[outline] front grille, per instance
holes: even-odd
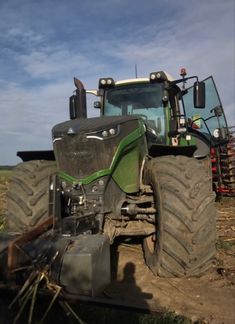
[[[55,156],[58,163],[59,168],[69,174],[74,176],[78,178],[82,178],[86,177],[95,172],[109,167],[112,161],[112,158],[116,150],[118,143],[112,139],[110,140],[102,141],[94,139],[88,139],[84,140],[85,136],[84,134],[79,134],[74,136],[64,136],[61,141],[56,141],[54,145]]]
[[[79,179],[85,178],[93,173],[110,167],[114,155],[121,140],[138,127],[138,119],[128,119],[120,125],[120,130],[118,135],[104,140],[100,140],[95,138],[87,138],[86,134],[90,132],[84,131],[84,124],[82,131],[78,131],[73,135],[68,135],[64,130],[60,133],[57,128],[56,137],[54,140],[54,150],[59,169]],[[113,123],[114,127],[115,123]]]

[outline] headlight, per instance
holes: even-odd
[[[112,129],[109,129],[109,134],[111,135],[115,135],[116,134],[116,130],[114,128],[110,128]]]
[[[86,134],[86,138],[90,139],[94,139],[103,140],[111,138],[117,135],[118,135],[120,127],[119,125],[114,127],[106,129],[96,132],[88,133]]]
[[[105,131],[101,131],[103,132],[101,133],[103,137],[107,137],[109,134],[110,133],[106,130],[103,130]]]

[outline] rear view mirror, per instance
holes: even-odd
[[[101,102],[99,101],[95,101],[93,105],[93,107],[97,109],[101,109]]]
[[[197,108],[201,108],[201,109],[205,108],[206,93],[205,92],[205,84],[202,80],[201,82],[198,81],[194,83],[194,107]]]

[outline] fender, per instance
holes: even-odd
[[[42,160],[55,161],[55,158],[53,150],[43,150],[41,151],[19,151],[17,152],[17,156],[19,157],[25,162],[33,160]]]
[[[157,157],[169,155],[182,155],[186,156],[191,157],[193,156],[195,151],[196,151],[197,147],[196,145],[186,146],[173,146],[157,144],[155,144],[151,146],[149,150],[149,155],[152,157]]]

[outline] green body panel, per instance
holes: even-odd
[[[181,136],[180,138],[179,145],[182,146],[191,146],[196,145],[196,140],[194,136],[190,134],[191,136],[191,140],[187,141],[185,137]]]
[[[59,177],[73,184],[80,184],[85,185],[90,183],[94,181],[103,176],[112,175],[115,181],[122,190],[129,193],[138,191],[139,185],[139,166],[147,152],[147,146],[145,142],[144,143],[146,129],[143,121],[139,120],[139,126],[137,129],[121,140],[114,155],[113,159],[109,168],[103,169],[96,172],[83,179],[78,179],[62,171],[59,171]]]
[[[114,180],[124,192],[129,193],[137,192],[139,190],[140,174],[140,169],[142,161],[147,152],[145,148],[146,146],[142,138],[140,138],[136,141],[123,152],[125,154],[121,158],[119,162],[113,172],[112,177]]]

